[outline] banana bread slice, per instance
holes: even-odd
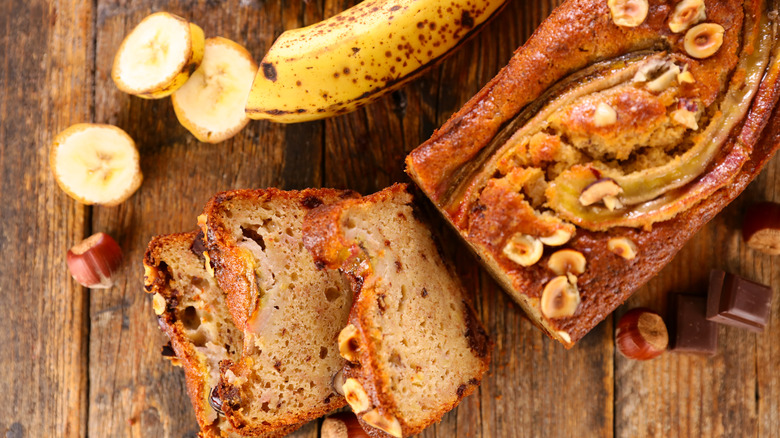
[[[201,430],[200,437],[227,437],[238,436],[228,422],[218,414],[219,405],[210,401],[212,389],[218,385],[220,374],[219,363],[224,360],[236,360],[242,348],[242,334],[234,325],[225,305],[222,292],[204,266],[202,234],[193,232],[153,237],[143,259],[145,273],[145,291],[153,295],[153,306],[161,328],[169,338],[173,352],[172,363],[184,367],[187,389]]]
[[[347,399],[366,431],[373,437],[414,435],[440,419],[478,386],[490,360],[490,344],[486,334],[470,305],[464,289],[440,256],[429,229],[419,218],[413,206],[413,198],[406,185],[398,184],[372,195],[321,207],[308,214],[304,222],[304,243],[318,263],[332,269],[339,268],[350,280],[356,298],[349,316],[349,323],[339,336],[340,353],[348,360],[344,373],[345,381],[343,388]]]
[[[236,324],[245,336],[241,358],[233,363],[225,363],[218,391],[226,417],[241,434],[266,435],[293,425],[314,419],[347,404],[332,386],[333,377],[343,368],[344,361],[338,354],[337,336],[346,323],[352,298],[348,283],[336,273],[318,270],[310,254],[303,246],[301,228],[304,216],[312,208],[356,196],[355,192],[324,189],[311,189],[300,191],[283,191],[276,189],[230,191],[216,195],[207,205],[199,221],[207,237],[208,252],[218,283],[225,292],[227,303]]]

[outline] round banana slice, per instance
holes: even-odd
[[[148,16],[129,33],[122,43],[115,57],[112,72],[112,78],[120,90],[144,98],[161,98],[169,95],[184,84],[201,62],[203,55],[205,39],[203,29],[178,16],[165,12],[160,12]]]
[[[50,160],[55,179],[63,190],[74,199],[87,205],[98,204],[108,206],[114,206],[126,200],[138,189],[142,181],[142,175],[139,164],[139,155],[133,140],[126,132],[115,126],[99,124],[76,124],[66,129],[55,137],[50,154]]]
[[[217,37],[206,40],[204,57],[200,66],[192,75],[189,81],[172,95],[173,107],[180,123],[202,142],[216,143],[229,139],[244,127],[249,120],[245,112],[246,101],[258,68],[248,51],[240,45],[228,39]]]

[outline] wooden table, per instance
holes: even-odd
[[[112,59],[124,35],[148,13],[164,9],[192,19],[210,36],[222,35],[245,45],[258,59],[283,30],[311,24],[354,4],[357,0],[93,0],[5,0],[0,3],[0,205],[2,209],[0,281],[0,387],[5,398],[0,407],[0,432],[5,437],[195,437],[198,429],[185,394],[183,372],[160,357],[160,348],[166,341],[157,326],[149,297],[142,291],[142,255],[152,235],[193,229],[202,206],[217,190],[273,186],[290,189],[317,186],[351,188],[367,194],[404,179],[402,157],[425,139],[497,72],[556,4],[555,0],[513,1],[487,29],[438,67],[405,88],[357,112],[329,120],[290,126],[255,121],[233,139],[218,145],[201,144],[177,123],[169,99],[147,101],[120,93],[109,78]],[[712,358],[670,354],[646,363],[625,360],[614,348],[614,316],[606,320],[569,352],[533,328],[519,309],[478,266],[452,233],[446,234],[447,247],[467,285],[475,292],[476,305],[495,342],[493,365],[479,390],[422,435],[429,437],[675,436],[780,437],[780,259],[748,251],[739,235],[742,209],[756,200],[780,200],[780,161],[776,157],[750,188],[695,237],[666,269],[616,313],[641,305],[663,311],[668,292],[702,292],[710,269],[717,266],[773,286],[775,291],[771,324],[762,335],[721,326],[719,354]],[[49,144],[56,133],[76,122],[112,123],[124,129],[138,142],[145,182],[135,195],[117,208],[84,207],[58,189],[48,165]],[[125,250],[126,260],[115,288],[91,291],[77,286],[64,266],[67,248],[96,231],[110,232]],[[318,423],[314,421],[293,436],[316,438]]]

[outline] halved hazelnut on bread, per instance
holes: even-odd
[[[340,355],[349,362],[357,362],[358,348],[358,342],[357,337],[358,333],[357,329],[353,324],[349,324],[339,333],[338,342]]]
[[[544,237],[540,237],[539,239],[544,245],[549,246],[559,246],[563,245],[569,241],[573,235],[572,231],[565,229],[557,229],[552,235]]]
[[[334,376],[331,381],[331,385],[334,391],[340,395],[345,396],[343,388],[345,381],[344,371],[342,367]]]
[[[359,413],[367,410],[371,407],[371,403],[365,390],[360,382],[356,379],[352,378],[348,378],[345,382],[342,388],[343,388],[344,395],[347,402],[355,413]]]
[[[641,25],[644,21],[647,15],[649,8],[648,0],[608,0],[608,5],[612,15],[613,22],[618,26],[631,27],[635,27]]]
[[[569,249],[564,249],[556,252],[551,255],[548,261],[548,266],[551,271],[558,275],[566,275],[567,273],[571,273],[577,275],[584,273],[586,265],[586,260],[583,254],[575,250]]]
[[[704,23],[691,28],[686,34],[684,40],[684,47],[686,52],[691,56],[698,59],[702,59],[707,58],[713,55],[719,50],[723,43],[723,38],[725,31],[723,27],[714,23]]]
[[[704,0],[684,0],[677,4],[669,22],[669,27],[672,32],[677,33],[683,32],[693,25],[706,19],[706,14]]]
[[[613,238],[609,239],[608,244],[608,249],[612,252],[622,257],[627,260],[631,260],[635,258],[638,253],[638,249],[635,243],[629,239],[625,237],[620,237],[618,238]]]
[[[579,202],[584,206],[589,206],[598,202],[602,201],[607,197],[615,197],[623,192],[623,190],[612,178],[602,178],[586,186],[580,195]]]
[[[543,252],[543,245],[540,239],[528,235],[518,233],[513,236],[505,246],[502,253],[507,256],[512,261],[520,265],[525,267],[533,265],[541,259]]]
[[[402,436],[402,429],[399,420],[393,416],[386,416],[381,414],[377,409],[370,410],[361,416],[362,420],[371,426],[379,429],[394,437],[401,438]]]
[[[574,315],[581,301],[580,295],[575,283],[566,275],[561,275],[551,280],[544,288],[541,299],[541,310],[543,315],[548,318],[560,318]]]

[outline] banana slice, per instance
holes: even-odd
[[[100,124],[76,124],[66,129],[55,137],[50,154],[50,161],[55,178],[62,189],[70,196],[80,202],[88,205],[97,204],[108,206],[114,206],[128,199],[141,185],[142,179],[139,163],[139,155],[134,142],[130,136],[118,127]]]
[[[244,127],[249,121],[244,109],[247,98],[258,67],[247,50],[239,44],[225,38],[217,37],[206,40],[203,61],[200,66],[192,75],[189,81],[172,95],[173,107],[180,123],[202,142],[216,143],[229,139]]]
[[[202,29],[181,17],[165,12],[159,12],[146,17],[129,33],[122,43],[115,57],[112,72],[112,77],[118,88],[124,92],[144,98],[159,98],[167,96],[183,85],[198,66],[203,58],[205,37]]]

